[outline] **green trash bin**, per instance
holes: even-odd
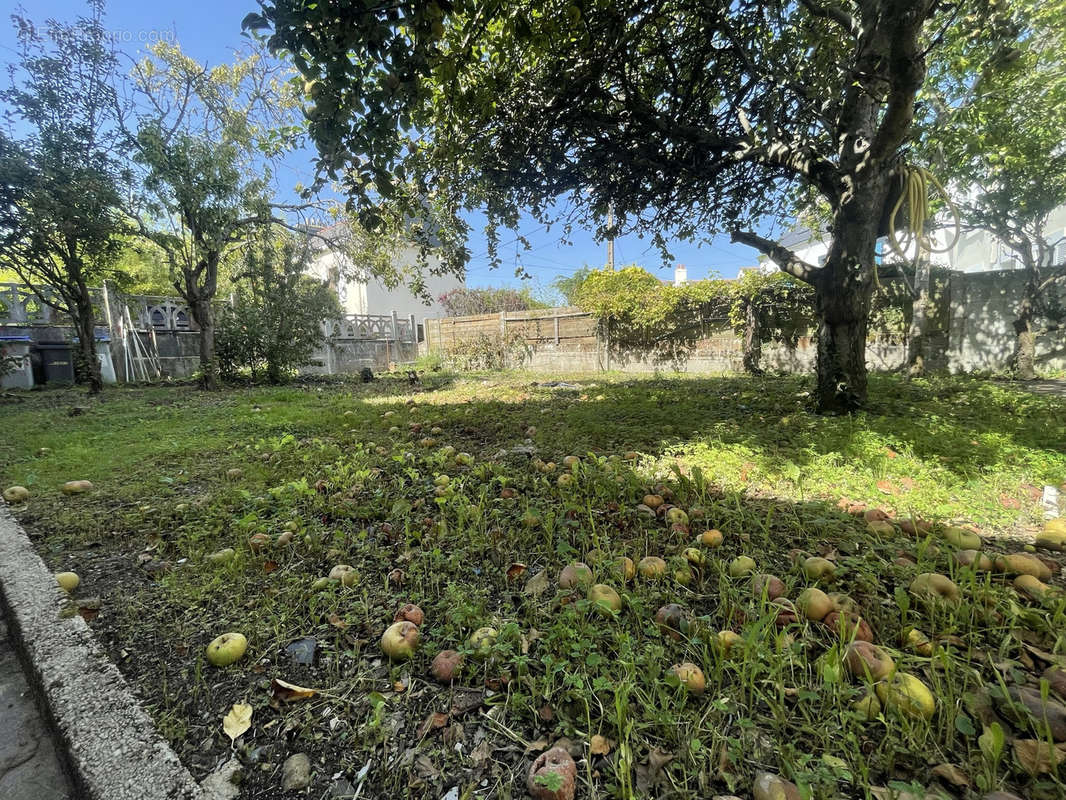
[[[71,345],[67,342],[37,342],[36,347],[41,357],[41,363],[44,382],[50,384],[70,384],[75,382],[75,376]]]

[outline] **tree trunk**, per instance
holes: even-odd
[[[762,349],[761,332],[759,318],[753,301],[749,300],[745,307],[745,326],[743,344],[743,365],[746,372],[753,375],[762,375],[764,371],[760,367]]]
[[[96,354],[95,332],[92,303],[87,286],[79,279],[76,283],[77,294],[72,305],[73,320],[79,341],[75,361],[79,377],[87,383],[91,394],[96,394],[102,392],[103,384],[99,360]]]
[[[200,387],[207,390],[216,390],[220,387],[219,366],[215,353],[215,329],[213,311],[209,300],[201,297],[190,303],[190,311],[199,328],[199,354],[201,370]]]
[[[1019,380],[1030,381],[1036,379],[1036,341],[1035,318],[1040,296],[1040,274],[1037,262],[1030,248],[1019,249],[1026,272],[1026,279],[1023,296],[1018,308],[1018,316],[1013,325],[1016,335],[1016,343],[1014,357],[1014,367],[1016,376]]]
[[[824,268],[815,276],[817,334],[816,401],[819,413],[837,414],[854,412],[867,401],[866,342],[873,284],[874,255],[876,242],[879,201],[883,193],[871,189],[862,203],[856,202],[844,207],[836,216],[833,239]]]

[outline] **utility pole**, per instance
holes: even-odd
[[[607,212],[607,226],[608,230],[607,249],[607,268],[614,272],[614,235],[612,229],[614,222],[613,204],[609,204]]]

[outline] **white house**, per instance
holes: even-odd
[[[454,275],[434,275],[429,273],[440,263],[436,256],[430,255],[423,274],[428,299],[417,296],[405,283],[390,289],[383,282],[371,275],[359,273],[366,272],[347,262],[342,254],[321,247],[310,268],[311,273],[331,286],[337,293],[345,314],[387,315],[394,311],[401,319],[413,315],[419,323],[423,318],[445,316],[445,311],[439,300],[440,296],[464,285],[464,280]],[[418,249],[413,243],[399,248],[393,255],[392,267],[399,275],[413,275],[421,272]],[[317,233],[326,236],[342,234],[342,222],[333,226],[318,229]]]

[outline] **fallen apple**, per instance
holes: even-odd
[[[273,545],[273,538],[269,533],[263,532],[258,532],[249,536],[248,543],[250,549],[254,552],[259,552]]]
[[[1041,603],[1061,597],[1061,591],[1057,588],[1044,583],[1034,576],[1022,574],[1016,577],[1013,582],[1014,588],[1023,595],[1036,602]]]
[[[777,775],[765,772],[757,772],[752,788],[752,800],[799,800],[803,797],[797,785]]]
[[[531,511],[527,511],[521,518],[522,525],[528,529],[532,529],[538,527],[541,521],[539,516]]]
[[[337,582],[327,577],[320,577],[313,582],[311,586],[311,591],[320,591]]]
[[[716,529],[711,529],[703,532],[697,538],[697,544],[701,546],[715,548],[721,546],[724,540],[722,532]]]
[[[474,458],[470,453],[464,452],[459,452],[454,457],[454,462],[459,466],[471,466],[474,462]]]
[[[663,497],[661,495],[651,494],[646,494],[642,500],[642,504],[654,510],[663,505],[664,501]]]
[[[467,643],[470,648],[475,651],[475,654],[484,657],[490,654],[493,646],[497,638],[498,634],[495,628],[486,626],[480,628],[473,632],[469,638]]]
[[[810,580],[821,581],[819,580],[830,581],[835,577],[836,568],[834,563],[825,558],[816,556],[812,556],[807,558],[803,561],[802,568],[804,575]]]
[[[895,669],[894,661],[883,649],[869,642],[863,641],[854,641],[847,646],[844,656],[844,664],[850,674],[854,677],[864,679],[875,682],[883,680],[891,676]]]
[[[577,456],[573,455],[568,455],[562,459],[562,463],[564,467],[571,468],[581,462],[581,458]]]
[[[215,564],[223,564],[231,562],[235,556],[235,550],[232,548],[224,548],[206,556],[206,560]]]
[[[10,504],[22,503],[29,499],[30,495],[28,489],[20,485],[14,485],[7,488],[3,491],[3,497],[6,502]]]
[[[665,560],[657,556],[646,556],[640,560],[637,566],[637,570],[641,577],[648,579],[659,579],[665,576],[667,567]]]
[[[909,649],[923,656],[928,657],[932,655],[933,651],[933,645],[929,637],[919,630],[914,628],[909,628],[903,636],[903,644]]]
[[[445,684],[450,684],[455,678],[458,671],[461,667],[463,663],[463,655],[457,651],[450,649],[446,649],[437,654],[432,661],[430,669],[431,673],[436,680]]]
[[[80,583],[80,577],[75,573],[71,571],[63,571],[55,574],[55,578],[58,584],[65,592],[70,593],[76,590]]]
[[[959,587],[947,576],[937,573],[921,573],[914,578],[910,585],[909,590],[912,595],[926,603],[937,604],[958,605],[961,598]]]
[[[275,543],[278,547],[284,547],[289,546],[292,542],[294,535],[293,531],[285,530],[278,537]]]
[[[571,488],[574,484],[574,476],[569,473],[564,473],[559,475],[556,481],[557,488]]]
[[[338,581],[346,587],[352,587],[357,583],[359,575],[352,566],[345,564],[338,564],[333,567],[328,576],[329,580]]]
[[[861,608],[857,602],[847,594],[840,592],[831,592],[827,595],[833,605],[832,610],[857,614],[861,614]]]
[[[1044,528],[1036,537],[1035,542],[1036,546],[1057,551],[1066,551],[1066,517],[1059,517],[1046,521]]]
[[[501,490],[499,495],[501,499],[512,499],[518,496],[518,492],[514,488],[506,487]]]
[[[753,595],[757,598],[762,597],[765,592],[766,599],[771,601],[785,594],[786,588],[784,583],[780,579],[773,575],[764,573],[755,575],[752,581],[752,587]]]
[[[855,613],[849,612],[832,611],[823,618],[822,623],[844,641],[860,640],[869,642],[873,642],[873,633],[867,622]]]
[[[64,494],[70,495],[84,493],[93,489],[93,484],[87,480],[75,480],[64,483],[61,489]]]
[[[799,613],[793,603],[788,599],[784,597],[777,597],[771,601],[771,605],[778,607],[775,619],[775,625],[779,628],[784,628],[799,621]]]
[[[876,694],[872,692],[867,694],[852,704],[852,709],[867,721],[873,721],[881,712],[881,703]]]
[[[679,604],[673,603],[660,607],[655,615],[655,622],[662,633],[676,640],[680,640],[683,635],[687,635],[691,628],[691,618],[687,610]]]
[[[684,586],[688,586],[694,579],[693,571],[690,565],[687,561],[681,560],[675,562],[672,566],[672,574],[675,581]]]
[[[747,556],[739,556],[729,563],[728,574],[733,578],[740,578],[753,574],[756,568],[756,562],[751,558]]]
[[[633,579],[636,574],[636,566],[630,557],[622,556],[615,561],[612,568],[612,572],[623,581],[628,581]]]
[[[223,667],[231,665],[243,657],[247,649],[248,643],[246,638],[243,634],[235,632],[228,632],[217,637],[206,647],[206,657],[209,663],[217,667]]]
[[[896,528],[889,522],[885,520],[876,520],[867,522],[867,529],[872,533],[883,538],[891,538],[895,536],[896,532]]]
[[[689,662],[684,662],[671,667],[669,673],[678,681],[679,685],[683,687],[692,694],[697,696],[702,695],[705,690],[706,682],[704,674],[698,666]]]
[[[691,564],[694,566],[699,567],[703,566],[706,560],[706,557],[702,551],[695,547],[688,547],[682,552],[682,556]]]
[[[593,575],[592,571],[588,565],[582,562],[574,562],[564,567],[560,572],[558,578],[558,583],[561,589],[570,589],[589,586],[593,581]]]
[[[911,717],[928,719],[932,717],[936,709],[935,699],[931,691],[920,679],[908,673],[897,672],[888,680],[876,684],[875,691],[885,709],[894,710]]]
[[[806,618],[813,621],[820,621],[835,608],[830,597],[820,589],[813,587],[809,587],[800,592],[796,600],[796,606],[799,612]]]
[[[986,555],[977,550],[964,549],[960,550],[955,553],[955,562],[961,566],[969,567],[975,571],[983,571],[985,572],[994,570],[994,561]]]
[[[240,479],[243,475],[243,470],[239,468],[232,468],[226,471],[227,478],[231,480],[236,480]]]
[[[588,592],[588,600],[593,603],[596,608],[602,611],[613,613],[621,612],[622,604],[622,600],[616,590],[609,586],[604,584],[596,584],[591,587]]]
[[[668,525],[673,525],[678,524],[687,526],[689,522],[689,516],[684,510],[675,506],[670,508],[665,514],[665,519]]]
[[[1026,574],[1037,578],[1044,583],[1051,579],[1051,571],[1042,561],[1034,556],[1023,553],[1016,553],[1004,556],[997,557],[994,562],[996,570],[1004,573],[1017,575]]]
[[[394,621],[407,621],[412,623],[417,626],[421,626],[424,620],[424,614],[421,608],[415,604],[407,603],[400,607],[394,616]]]
[[[561,747],[555,747],[539,755],[531,764],[527,779],[527,788],[531,796],[536,800],[571,800],[575,797],[577,769],[576,765],[569,753]]]
[[[390,660],[396,661],[410,659],[413,655],[418,645],[420,637],[418,626],[408,620],[401,620],[390,625],[383,634],[380,642],[382,650]]]
[[[949,526],[942,531],[942,538],[948,543],[959,549],[972,550],[980,550],[983,546],[983,541],[976,533],[967,529],[957,526]]]
[[[724,657],[728,657],[734,648],[742,644],[743,640],[741,636],[732,630],[722,630],[717,633],[715,640],[719,651]]]

